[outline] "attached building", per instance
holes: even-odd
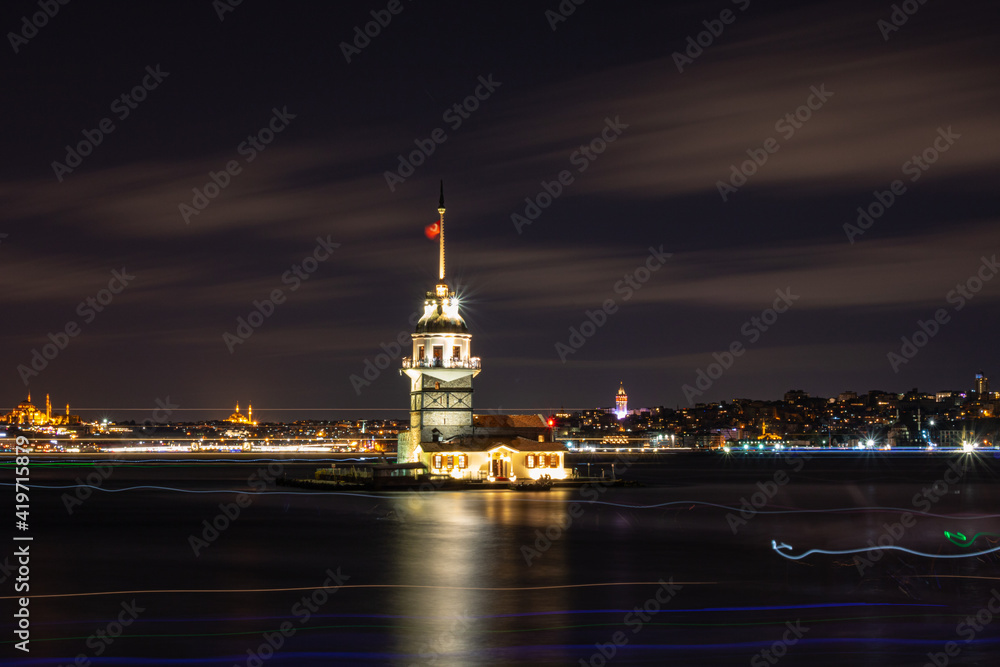
[[[535,415],[473,415],[473,380],[481,371],[481,360],[471,353],[471,335],[460,313],[459,299],[445,281],[444,242],[444,201],[442,188],[439,210],[439,283],[425,297],[422,315],[412,335],[412,356],[403,358],[401,372],[410,379],[410,431],[399,435],[397,459],[399,463],[421,462],[433,473],[446,473],[455,477],[498,481],[548,476],[554,479],[566,478],[565,446],[551,441],[551,433],[543,417]]]

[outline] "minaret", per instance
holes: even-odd
[[[248,420],[251,424],[252,422],[252,402],[248,407]]]
[[[46,417],[47,421],[51,421],[51,403],[49,394],[47,392],[46,397]]]
[[[408,438],[401,439],[397,456],[400,463],[417,461],[416,447],[422,443],[447,440],[456,436],[472,434],[472,380],[480,371],[480,359],[471,355],[471,336],[465,323],[459,312],[459,301],[445,280],[445,250],[444,221],[445,207],[442,180],[439,203],[439,281],[432,292],[426,292],[422,315],[412,335],[412,356],[403,359],[401,371],[411,379],[410,400],[411,423]]]

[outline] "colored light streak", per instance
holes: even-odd
[[[529,591],[605,587],[662,585],[661,581],[639,581],[635,582],[606,582],[519,587],[477,587],[411,584],[346,584],[335,587],[339,589],[418,589],[484,591]],[[312,591],[318,587],[314,586],[271,588],[243,589],[160,589],[86,592],[53,594],[32,594],[32,598],[53,598],[84,597],[114,595],[163,594],[225,594]],[[674,583],[680,585],[717,585],[719,581],[683,581]],[[20,596],[0,596],[0,599],[16,599]]]
[[[631,609],[575,609],[493,614],[467,615],[427,614],[342,613],[312,614],[310,618],[359,618],[425,620],[457,620],[471,618],[478,620],[506,618],[523,618],[549,616],[601,614],[622,614],[631,612]],[[688,608],[684,609],[661,609],[658,613],[708,613],[756,611],[778,611],[820,609],[838,609],[856,607],[887,607],[946,608],[950,605],[929,603],[839,602],[781,605]],[[149,624],[188,622],[232,622],[286,620],[295,619],[295,616],[284,615],[266,616],[212,617],[168,618],[142,618],[136,622]],[[42,622],[45,626],[100,623],[110,622],[115,619],[92,619],[82,620]]]
[[[975,557],[1000,551],[1000,546],[981,551],[962,554],[935,554],[922,552],[895,545],[879,546],[868,546],[854,549],[838,550],[811,549],[797,556],[783,552],[787,550],[791,550],[793,547],[784,543],[779,544],[772,539],[772,549],[781,556],[790,560],[800,560],[812,554],[845,555],[869,552],[873,551],[892,550],[899,551],[920,557],[950,559],[958,559]]]
[[[982,532],[975,533],[971,538],[967,538],[964,534],[957,532],[944,531],[944,536],[955,545],[961,547],[970,547],[978,537],[983,536],[1000,537],[1000,533]]]
[[[257,635],[264,633],[280,632],[280,628],[271,628],[242,631],[189,633],[155,633],[139,634],[131,633],[126,637],[130,639],[147,638],[212,637]],[[591,628],[621,627],[621,621],[613,621],[604,623],[576,624],[502,630],[496,629],[483,629],[478,632],[485,634],[518,634]],[[783,617],[778,619],[758,621],[719,623],[671,622],[646,622],[643,626],[674,627],[749,627],[783,625],[790,620]],[[804,623],[810,624],[852,621],[862,621],[913,618],[926,618],[926,614],[899,614],[895,615],[884,615],[828,618],[813,618],[803,619]],[[296,629],[300,631],[312,631],[338,629],[376,629],[413,630],[412,626],[397,624],[344,624],[340,625],[307,626]],[[88,636],[43,637],[32,641],[49,642],[77,640],[87,640]],[[966,618],[964,614],[946,614],[941,617]],[[618,612],[627,612],[631,610],[614,610]],[[9,644],[13,641],[5,641],[0,644]]]

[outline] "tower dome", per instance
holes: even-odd
[[[424,313],[416,325],[414,333],[421,334],[468,334],[468,327],[458,311],[458,303],[454,292],[449,292],[446,285],[437,285],[437,292],[427,292],[424,304]]]

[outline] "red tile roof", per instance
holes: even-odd
[[[481,415],[477,414],[473,416],[473,424],[475,427],[488,428],[536,428],[543,429],[547,428],[547,424],[543,416],[537,415],[501,414],[487,414]]]

